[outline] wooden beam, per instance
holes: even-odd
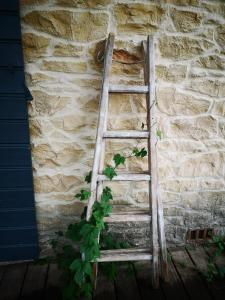
[[[147,86],[138,86],[120,85],[110,85],[109,88],[109,92],[112,93],[121,93],[134,94],[132,93],[139,94],[144,94],[148,93],[149,89],[149,87]]]
[[[114,40],[114,34],[110,33],[106,45],[106,51],[104,63],[103,74],[102,88],[101,95],[100,109],[99,114],[98,127],[96,141],[96,146],[94,156],[94,160],[92,172],[91,187],[91,195],[89,199],[86,218],[88,220],[90,219],[92,212],[92,208],[94,203],[96,199],[97,181],[97,175],[99,170],[99,166],[101,158],[102,144],[102,140],[108,112],[108,100],[109,78],[109,72],[111,67],[113,50]]]

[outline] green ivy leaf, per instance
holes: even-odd
[[[55,250],[56,249],[58,245],[58,241],[56,240],[52,240],[51,243],[52,249]]]
[[[82,268],[82,261],[79,257],[79,259],[75,259],[71,264],[70,266],[70,270],[75,271]]]
[[[62,292],[63,300],[70,300],[75,299],[76,289],[77,291],[77,286],[75,285],[71,282],[69,284],[63,287]]]
[[[147,154],[147,150],[144,148],[143,148],[140,150],[136,148],[135,148],[132,153],[134,154],[134,156],[138,157],[142,157],[142,158],[146,156]]]
[[[92,176],[92,172],[91,170],[88,174],[88,175],[85,176],[85,181],[88,183],[92,182],[91,181]]]
[[[157,128],[156,135],[159,139],[160,141],[162,138],[162,132],[158,129]]]
[[[117,176],[117,173],[116,173],[114,168],[108,165],[105,169],[104,168],[103,174],[111,180],[113,179],[113,177]]]
[[[82,288],[82,292],[84,295],[86,299],[92,299],[92,283],[86,282],[88,283],[83,284]]]
[[[93,274],[92,270],[92,267],[90,262],[85,261],[83,265],[83,269],[85,274],[89,275],[91,278]]]
[[[79,192],[81,193],[76,194],[75,197],[81,200],[81,201],[86,200],[90,197],[91,193],[91,192],[87,190],[83,190],[83,189]]]
[[[125,162],[125,157],[120,155],[121,154],[117,154],[115,155],[114,155],[113,159],[115,163],[115,165],[116,167],[120,165],[120,164],[124,164]]]
[[[56,231],[58,232],[55,232],[58,237],[61,237],[65,234],[61,231]]]

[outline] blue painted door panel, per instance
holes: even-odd
[[[0,145],[1,143],[16,144],[28,144],[29,142],[29,131],[28,124],[27,120],[0,120]],[[1,104],[2,106],[5,104]]]
[[[14,11],[18,12],[19,6],[18,0],[11,0],[5,1],[1,0],[0,3],[0,10],[5,11]]]
[[[24,78],[24,71],[20,69],[19,70],[11,67],[5,67],[0,69],[0,90],[2,95],[12,94],[18,97],[19,96],[24,96],[25,91]]]
[[[6,189],[1,188],[0,191],[0,211],[2,210],[11,209],[30,208],[34,208],[34,202],[30,200],[33,199],[33,188],[31,187],[29,188],[19,188],[21,189],[15,188]]]
[[[22,98],[14,96],[15,97],[0,97],[0,120],[16,120],[20,119],[23,120],[27,120],[28,117],[27,112],[27,101],[23,98],[25,97]]]
[[[28,228],[16,229],[12,229],[2,228],[1,231],[1,235],[2,241],[9,246],[12,246],[16,244],[20,244],[20,245],[24,243],[24,240],[29,240],[31,244],[36,242],[36,236],[34,233],[34,231],[35,227],[30,227]]]
[[[0,261],[30,260],[38,257],[38,246],[37,229],[35,209],[30,145],[27,101],[31,99],[29,92],[25,86],[23,56],[22,52],[20,22],[19,11],[19,0],[0,0]]]
[[[0,246],[0,255],[1,261],[12,261],[12,260],[16,261],[27,260],[31,260],[38,256],[38,252],[37,245],[36,243],[32,244],[16,244],[12,246],[9,245],[5,246]]]
[[[1,229],[7,229],[5,228],[11,229],[9,228],[13,229],[14,228],[21,229],[25,227],[35,227],[36,225],[36,223],[33,217],[34,209],[18,209],[16,210],[2,210],[0,213],[0,228],[1,228],[0,232],[1,232],[5,231]],[[1,237],[1,243],[2,241],[2,235]]]
[[[1,177],[0,184],[0,188],[21,188],[32,187],[32,172],[31,168],[26,168],[28,169],[23,168],[19,169],[11,168],[13,169],[8,169],[0,168],[0,179]]]
[[[19,15],[2,14],[0,17],[0,39],[3,40],[20,40],[21,36],[20,29],[20,19]],[[4,1],[6,0],[2,0],[0,1]]]
[[[1,145],[0,143],[0,168],[3,167],[22,167],[31,168],[30,151],[30,146],[28,145]]]
[[[0,58],[1,56],[0,65],[1,63],[0,67],[4,66],[5,67],[23,67],[23,57],[21,44],[16,42],[12,43],[6,42],[2,42],[4,43],[0,43]]]

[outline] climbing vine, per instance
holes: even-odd
[[[53,241],[52,246],[55,252],[55,261],[57,262],[59,269],[63,271],[63,279],[64,285],[62,290],[63,300],[70,300],[79,299],[82,295],[89,299],[92,297],[93,283],[93,265],[97,260],[100,255],[100,244],[105,248],[121,248],[127,246],[112,239],[112,236],[108,234],[101,236],[101,232],[108,227],[104,222],[104,217],[108,216],[112,210],[112,206],[109,202],[113,199],[112,190],[107,186],[104,188],[99,201],[95,201],[93,208],[92,215],[89,221],[86,220],[86,213],[87,207],[86,205],[83,212],[82,212],[80,221],[69,225],[65,233],[61,232],[57,233],[58,237],[64,238],[64,242],[62,246],[59,242],[59,239]],[[116,171],[119,166],[125,164],[126,159],[131,157],[144,158],[147,154],[147,150],[144,148],[139,149],[136,146],[131,153],[126,157],[120,154],[115,154],[113,157],[113,164],[107,164],[102,173],[111,180],[118,175]],[[74,196],[81,201],[87,201],[92,192],[88,189],[82,189]],[[115,264],[113,263],[108,263],[106,267],[109,277],[114,278],[116,273]],[[90,184],[91,181],[91,171],[85,176],[85,181]],[[101,238],[100,243],[98,242],[99,235]]]
[[[225,236],[219,236],[217,235],[212,237],[212,241],[214,245],[215,248],[213,252],[210,256],[208,260],[207,269],[207,271],[203,274],[208,282],[212,282],[215,279],[225,279],[225,265],[223,266],[216,266],[215,262],[216,258],[217,258],[225,254]],[[212,245],[208,246],[211,247],[211,246]]]

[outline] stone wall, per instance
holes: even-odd
[[[96,56],[109,32],[114,32],[116,36],[114,59],[126,61],[141,60],[140,42],[149,34],[156,37],[156,45],[158,126],[162,133],[162,139],[158,142],[160,183],[166,221],[166,234],[169,242],[180,244],[184,242],[187,229],[192,228],[210,227],[225,230],[225,188],[224,184],[225,128],[225,1],[189,0],[164,0],[158,1],[138,0],[21,0],[21,13],[26,74],[26,80],[34,98],[29,107],[32,150],[37,213],[41,248],[44,253],[49,247],[49,240],[54,236],[54,232],[65,227],[70,221],[78,218],[84,204],[74,199],[74,195],[83,185],[83,177],[92,167],[101,79],[102,64],[96,60]],[[138,95],[110,96],[110,129],[140,129],[142,122],[146,123],[144,97]],[[148,204],[146,183],[140,183],[119,185],[117,182],[114,186],[115,194],[114,204],[116,208],[133,207],[145,208]],[[113,83],[143,84],[143,74],[140,64],[132,65],[123,65],[115,61],[111,73]],[[106,160],[108,163],[114,153],[134,147],[137,141],[114,141],[107,144]],[[146,163],[133,158],[124,168],[128,170],[141,171],[146,169]],[[135,241],[138,244],[147,231],[143,225]],[[124,228],[116,233],[124,233]]]

